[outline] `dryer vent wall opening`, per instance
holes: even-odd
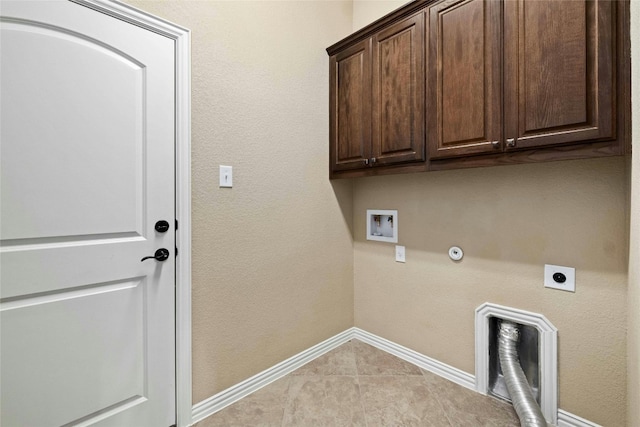
[[[525,390],[530,394],[526,401],[526,407],[538,407],[547,423],[557,426],[558,418],[558,383],[557,379],[558,341],[558,330],[544,315],[519,309],[486,302],[475,309],[476,375],[476,390],[481,393],[490,395],[513,403],[517,413],[517,398],[513,399],[506,380],[508,370],[513,373],[519,370],[522,375],[516,383],[520,386],[514,393],[515,397],[523,395],[519,392]],[[502,322],[511,323],[517,332],[517,341],[512,340],[504,347],[508,349],[506,361],[515,359],[516,363],[503,363],[501,369],[500,352],[500,327]],[[512,336],[507,332],[507,337]]]
[[[517,324],[505,320],[499,323],[499,327],[498,350],[500,362],[500,367],[503,372],[508,392],[515,410],[519,418],[522,427],[547,427],[546,421],[538,403],[535,398],[532,391],[527,378],[520,364],[518,352],[518,345],[520,341],[520,332]]]
[[[514,323],[520,332],[520,337],[516,347],[521,365],[536,402],[540,405],[540,375],[539,352],[539,334],[537,329],[533,326]],[[489,394],[504,400],[511,402],[502,370],[500,364],[498,347],[500,324],[503,320],[492,316],[489,320]]]

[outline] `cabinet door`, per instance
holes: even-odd
[[[330,166],[332,171],[338,171],[362,168],[367,166],[371,157],[371,116],[370,112],[371,84],[370,74],[371,70],[371,40],[367,39],[331,57],[330,64]]]
[[[501,10],[500,3],[495,0],[446,0],[430,7],[429,14],[428,107],[428,140],[429,156],[434,159],[495,152],[499,152],[501,136]]]
[[[373,53],[372,148],[372,163],[379,165],[425,160],[425,118],[424,113],[425,95],[424,11],[420,12],[387,28],[373,36]]]
[[[508,0],[505,4],[505,137],[514,140],[506,149],[527,148],[571,143],[615,137],[614,120],[614,100],[615,92],[613,66],[615,43],[613,32],[613,2],[584,0],[565,1],[543,0],[528,1],[522,0]]]

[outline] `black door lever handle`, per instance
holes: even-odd
[[[164,248],[161,248],[157,250],[153,256],[148,256],[141,258],[141,262],[146,260],[149,259],[154,259],[157,261],[164,261],[169,258],[169,250],[168,250]]]

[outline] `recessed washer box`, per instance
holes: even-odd
[[[366,222],[367,226],[366,235],[367,240],[382,241],[382,242],[397,243],[398,241],[398,210],[375,210],[371,209],[367,211],[367,218]]]

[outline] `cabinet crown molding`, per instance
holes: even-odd
[[[331,56],[351,45],[357,42],[365,39],[371,36],[379,30],[409,16],[424,7],[437,2],[439,0],[415,0],[402,6],[350,35],[330,46],[326,50],[330,57]]]

